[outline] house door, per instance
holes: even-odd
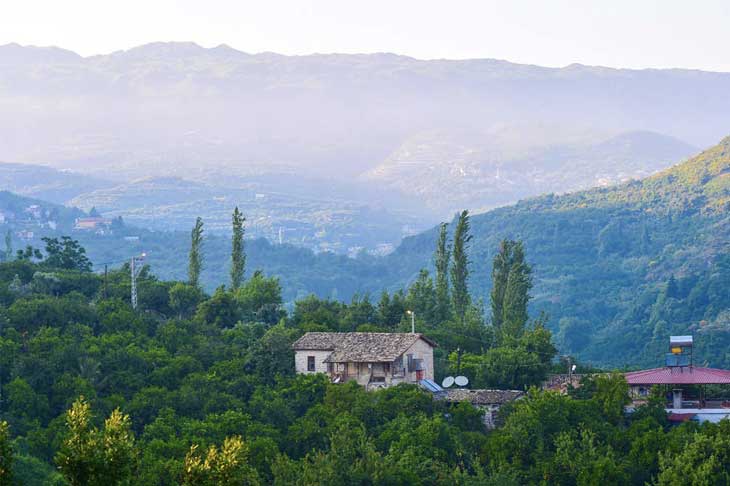
[[[424,371],[422,370],[417,370],[416,373],[416,380],[419,381],[423,380],[424,378]]]

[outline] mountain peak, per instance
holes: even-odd
[[[126,50],[118,51],[112,54],[113,57],[125,59],[142,60],[169,61],[190,58],[200,58],[202,57],[220,59],[227,59],[239,57],[246,57],[250,55],[237,50],[225,44],[221,44],[217,46],[209,48],[204,47],[194,42],[183,42],[174,41],[170,42],[154,42],[142,45]]]
[[[10,44],[0,45],[0,65],[20,65],[50,63],[60,63],[77,62],[84,58],[72,51],[53,46],[47,46],[43,47],[28,45],[30,46],[23,46],[17,43],[8,43]]]

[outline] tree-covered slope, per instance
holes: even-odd
[[[528,258],[535,268],[534,310],[545,310],[550,316],[549,324],[557,334],[562,351],[596,363],[623,366],[660,364],[669,333],[694,332],[698,337],[700,359],[714,365],[730,365],[730,355],[726,355],[725,347],[730,341],[730,266],[728,204],[730,193],[730,137],[690,160],[649,178],[609,188],[596,189],[560,196],[548,195],[472,217],[472,291],[479,297],[488,298],[490,262],[502,238],[520,239],[524,241]],[[413,266],[419,259],[425,266],[435,245],[435,230],[407,240],[389,259]],[[399,278],[408,279],[405,271]]]

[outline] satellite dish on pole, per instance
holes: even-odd
[[[455,382],[454,376],[453,378],[452,376],[448,376],[443,380],[442,385],[443,388],[448,388],[452,386]]]
[[[469,381],[465,376],[456,376],[454,380],[455,384],[460,387],[464,387],[464,386],[468,385]]]

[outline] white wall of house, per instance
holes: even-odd
[[[325,351],[317,350],[297,350],[295,353],[295,369],[297,373],[327,373],[327,365],[324,361],[331,353],[333,351],[323,350]],[[314,356],[315,362],[315,372],[308,371],[308,356]]]
[[[432,380],[434,379],[434,370],[433,347],[424,340],[423,339],[419,339],[405,351],[403,355],[404,365],[407,365],[407,354],[413,354],[413,359],[422,359],[425,367],[424,378]],[[407,381],[412,382],[416,380],[416,372],[408,373],[407,371]]]

